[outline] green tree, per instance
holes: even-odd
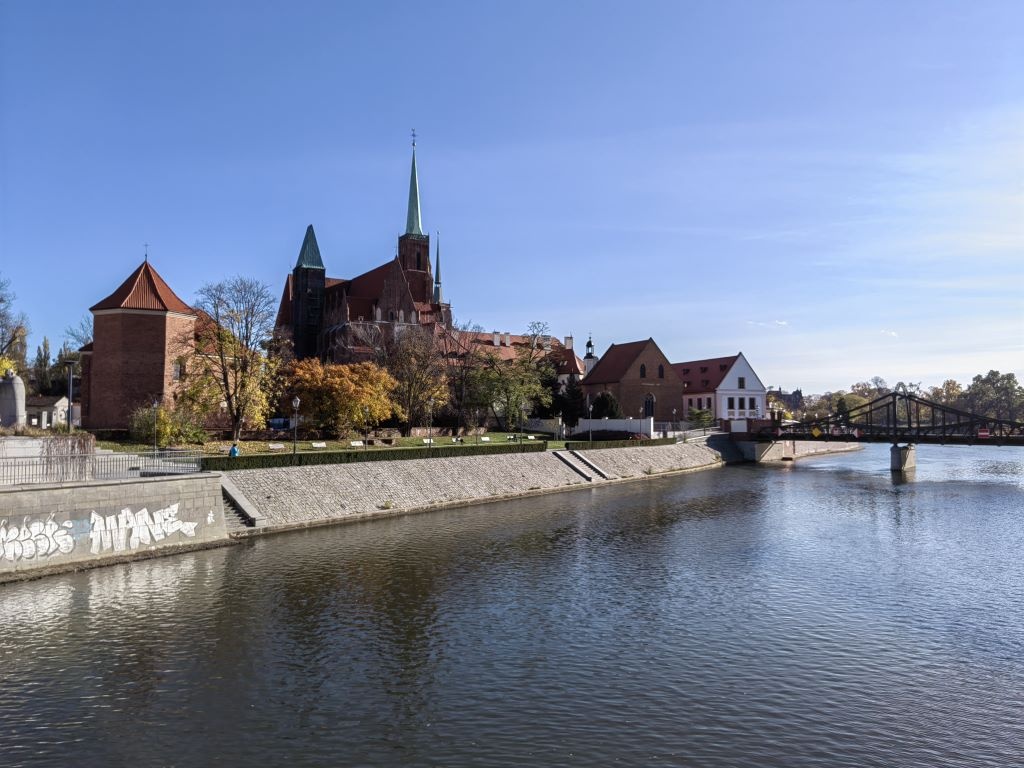
[[[447,364],[444,345],[437,340],[431,328],[420,326],[401,328],[401,331],[384,350],[384,366],[397,383],[394,396],[399,408],[399,412],[406,420],[406,435],[412,426],[426,425],[428,414],[436,414],[447,402],[450,395],[447,376]]]
[[[994,418],[1016,421],[1024,411],[1024,390],[1013,373],[1002,374],[995,370],[990,370],[987,374],[974,376],[971,385],[963,392],[963,401],[967,409],[973,413]]]
[[[48,338],[44,336],[42,343],[37,349],[31,372],[35,390],[39,395],[51,395],[51,357],[50,346]]]
[[[709,409],[691,409],[689,412],[689,421],[692,426],[696,428],[706,428],[712,426],[714,422],[713,412]]]
[[[608,392],[600,392],[592,402],[592,418],[597,419],[619,419],[623,417],[619,403],[612,393]]]
[[[570,428],[575,428],[586,412],[586,406],[584,394],[577,375],[570,375],[564,390],[561,394],[561,413],[564,423]]]

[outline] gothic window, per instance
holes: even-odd
[[[390,322],[394,322],[395,318],[395,314],[393,310],[389,310],[389,320]]]
[[[646,378],[646,368],[645,364],[641,364],[640,369],[640,378]]]
[[[382,320],[381,319],[381,311],[380,307],[376,307],[378,308],[375,308],[375,319],[378,321]]]
[[[649,418],[654,416],[655,400],[654,396],[652,394],[648,394],[645,399],[644,404],[644,417]]]
[[[659,363],[658,370],[658,378],[660,379],[664,379],[665,375],[664,374],[664,366],[660,364]]]

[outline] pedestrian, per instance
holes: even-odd
[[[229,458],[235,458],[239,456],[239,450],[238,443],[234,442],[231,447],[228,454]]]

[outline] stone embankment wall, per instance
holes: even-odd
[[[854,442],[824,441],[808,441],[781,440],[773,443],[760,443],[749,441],[738,441],[736,444],[747,461],[767,462],[778,461],[786,461],[810,456],[861,450],[861,444]]]
[[[53,485],[25,485],[0,488],[0,582],[34,573],[69,570],[84,566],[169,552],[228,540],[225,525],[219,474],[210,473],[172,478],[154,478]]]
[[[596,474],[570,452],[562,452],[565,462],[551,452],[494,456],[473,456],[233,471],[224,474],[256,515],[265,531],[474,503],[603,484],[658,474],[714,467],[722,463],[719,454],[703,445],[679,445],[597,450],[579,452],[608,478]]]

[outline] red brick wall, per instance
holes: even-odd
[[[682,381],[672,368],[669,361],[654,342],[650,341],[622,376],[619,381],[605,385],[583,385],[592,402],[601,391],[606,390],[612,393],[618,401],[624,417],[638,417],[648,394],[653,394],[655,398],[654,420],[659,421],[672,421],[672,408],[677,410],[676,418],[681,418],[683,385]],[[640,365],[646,365],[646,378],[640,378]],[[664,366],[664,379],[658,378],[658,365]]]
[[[194,318],[166,313],[122,310],[114,312],[97,314],[94,319],[94,344],[85,387],[88,393],[88,407],[83,409],[83,426],[95,429],[127,429],[131,413],[140,406],[149,406],[156,400],[171,404],[177,384],[173,378],[174,364],[183,352],[183,346],[194,334]]]

